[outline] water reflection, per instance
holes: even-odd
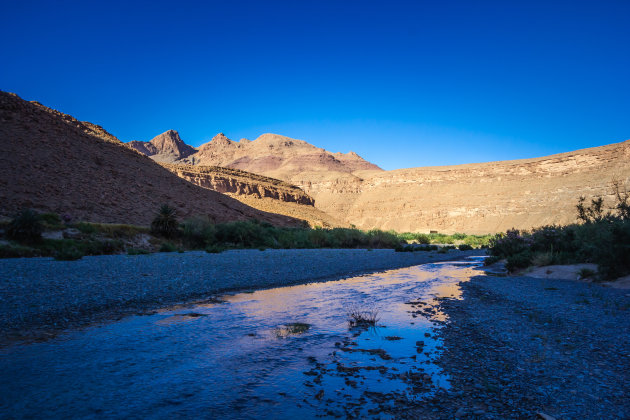
[[[74,333],[47,342],[16,346],[3,350],[0,365],[5,379],[0,386],[2,412],[8,417],[46,416],[56,418],[106,416],[127,417],[185,417],[277,418],[327,416],[384,416],[383,410],[397,398],[419,399],[440,387],[449,388],[448,379],[433,362],[440,344],[433,336],[436,325],[427,319],[427,313],[439,320],[446,320],[431,304],[434,297],[459,297],[458,282],[469,278],[479,260],[462,263],[429,264],[349,279],[221,296],[218,302],[190,307],[171,308],[149,316],[140,316]],[[352,306],[378,310],[379,320],[374,328],[348,328],[347,309]]]

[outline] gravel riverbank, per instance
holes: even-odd
[[[56,261],[50,258],[8,259],[0,260],[0,345],[19,339],[44,337],[61,330],[127,314],[147,311],[172,304],[198,299],[208,298],[213,294],[234,290],[266,288],[333,279],[432,262],[456,259],[472,255],[482,255],[484,251],[450,251],[444,254],[433,252],[396,253],[392,250],[339,249],[295,250],[234,250],[216,254],[202,252],[164,253],[131,256],[125,255],[94,256],[75,261]]]
[[[397,416],[406,418],[561,419],[630,419],[630,293],[626,290],[611,289],[599,285],[567,280],[508,277],[479,276],[461,284],[463,291],[462,300],[446,299],[438,302],[441,309],[450,319],[437,333],[443,340],[444,351],[437,362],[451,378],[452,390],[442,392],[422,406],[402,406]]]

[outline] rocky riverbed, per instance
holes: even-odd
[[[461,283],[462,299],[439,299],[439,308],[449,319],[437,332],[443,341],[444,350],[437,362],[450,377],[451,390],[438,393],[423,404],[401,403],[395,413],[398,418],[467,418],[618,419],[628,419],[630,414],[630,295],[627,290],[618,290],[576,281],[514,277],[476,276],[470,281]]]
[[[136,313],[142,313],[177,303],[208,299],[215,294],[229,291],[267,288],[328,280],[426,263],[456,259],[474,255],[482,255],[485,251],[413,252],[395,252],[389,249],[294,249],[290,250],[232,250],[217,254],[210,254],[200,251],[143,255],[115,255],[86,257],[77,261],[56,261],[51,258],[0,259],[0,346],[16,340],[46,338],[66,329]]]

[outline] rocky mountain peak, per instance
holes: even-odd
[[[219,133],[213,137],[210,143],[214,144],[215,145],[229,145],[233,143],[224,133]]]

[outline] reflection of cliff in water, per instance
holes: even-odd
[[[3,351],[0,367],[11,382],[0,385],[0,395],[7,414],[34,415],[44,412],[51,417],[78,417],[115,415],[120,417],[169,416],[261,418],[330,415],[376,415],[397,399],[417,399],[449,386],[448,379],[434,362],[440,343],[434,336],[435,325],[426,319],[428,314],[444,320],[431,303],[434,297],[459,297],[457,283],[473,275],[473,264],[441,263],[413,267],[349,279],[222,296],[219,303],[167,309],[151,316],[139,316],[73,333],[47,342],[11,347]],[[351,306],[377,310],[379,319],[375,328],[349,328],[347,312]]]

